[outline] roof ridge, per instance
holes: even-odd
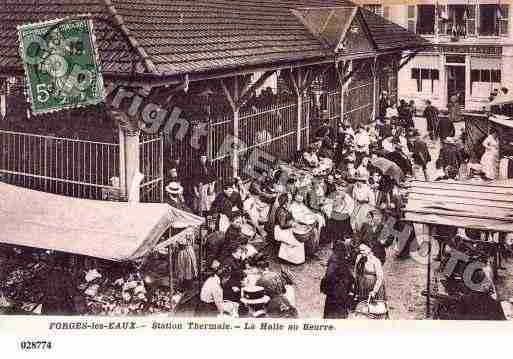
[[[132,35],[129,29],[126,25],[122,16],[118,14],[117,10],[111,0],[100,0],[105,6],[110,16],[112,16],[115,24],[120,28],[123,33],[127,38],[130,44],[142,59],[143,64],[146,70],[154,74],[158,74],[157,68],[146,52],[144,48],[140,45],[136,38]]]

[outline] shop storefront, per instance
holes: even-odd
[[[419,108],[424,107],[424,101],[428,99],[441,109],[445,109],[450,98],[455,95],[459,94],[460,104],[465,110],[481,110],[489,101],[490,94],[493,90],[508,86],[511,81],[507,78],[503,69],[509,59],[502,56],[503,50],[502,46],[440,45],[420,54],[401,70],[399,75],[401,86],[398,97],[410,100],[415,100]]]

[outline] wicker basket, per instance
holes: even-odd
[[[376,300],[371,302],[369,301],[365,301],[359,302],[356,306],[355,310],[349,314],[349,319],[361,319],[382,320],[390,318],[389,317],[387,301]]]

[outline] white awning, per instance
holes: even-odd
[[[150,251],[173,222],[171,207],[166,204],[151,204],[101,201],[79,199],[51,194],[0,183],[0,242],[4,243],[59,251],[116,261],[126,261],[140,258]]]

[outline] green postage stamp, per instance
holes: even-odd
[[[27,93],[33,114],[42,114],[64,109],[68,109],[97,104],[105,99],[104,88],[97,48],[96,47],[92,21],[85,16],[77,18],[60,19],[18,26],[18,33],[20,45],[20,55],[24,65],[27,83]]]

